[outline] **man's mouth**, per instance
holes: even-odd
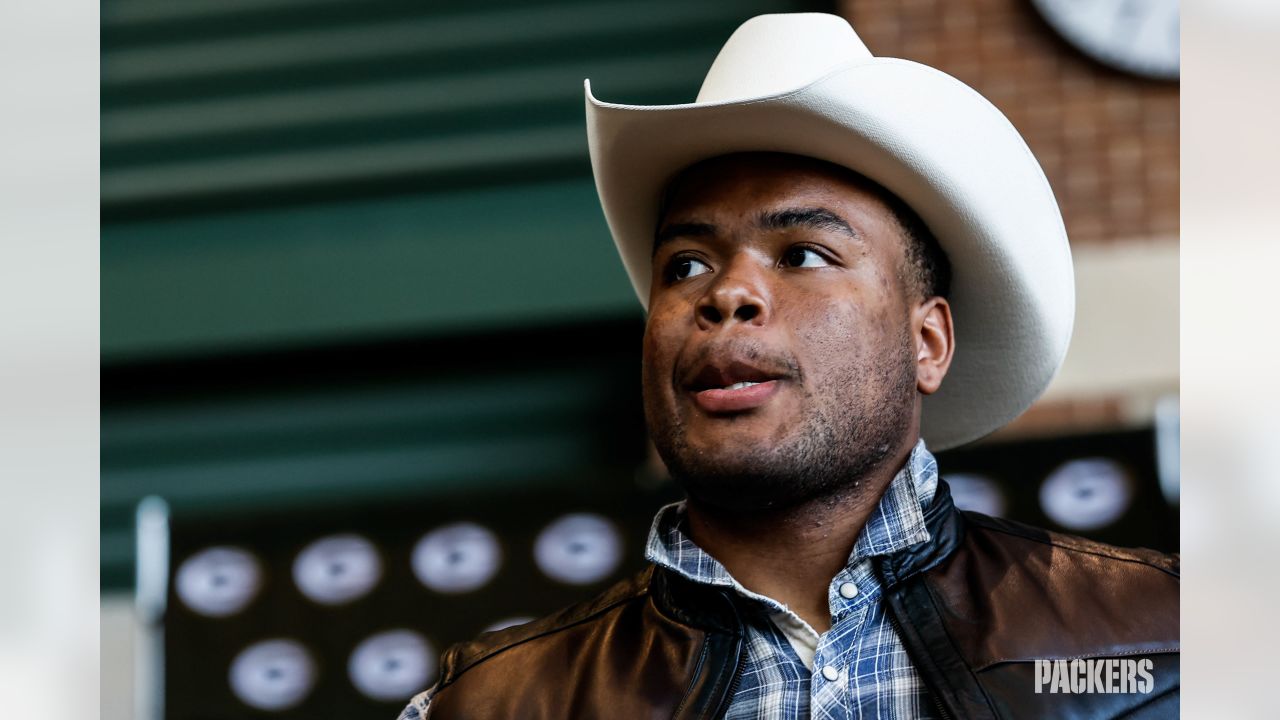
[[[762,369],[740,360],[720,363],[710,362],[702,366],[684,385],[697,406],[710,414],[723,414],[743,412],[762,406],[779,390],[783,377],[778,373]]]
[[[722,388],[711,388],[694,392],[693,399],[698,406],[708,413],[717,414],[736,413],[755,409],[765,404],[779,389],[780,381],[775,380],[760,382],[741,382]]]

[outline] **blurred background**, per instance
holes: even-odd
[[[417,3],[394,0],[109,0],[101,5],[101,706],[103,718],[392,718],[409,696],[433,682],[438,651],[490,627],[521,621],[581,599],[642,564],[642,542],[654,510],[679,496],[646,445],[639,403],[639,340],[643,321],[596,202],[584,138],[582,79],[603,99],[638,104],[690,102],[720,45],[743,19],[764,12],[814,10],[848,17],[873,53],[922,61],[967,82],[1005,112],[1043,164],[1065,215],[1077,271],[1077,325],[1066,365],[1045,397],[1021,418],[986,441],[940,455],[940,468],[967,507],[1120,544],[1179,551],[1179,33],[1177,0],[851,0],[839,3],[698,0]]]

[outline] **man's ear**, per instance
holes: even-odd
[[[930,395],[938,390],[950,366],[955,344],[950,307],[948,302],[943,297],[933,297],[918,305],[913,314],[912,328],[915,334],[917,389],[921,394]]]

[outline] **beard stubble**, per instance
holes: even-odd
[[[905,328],[886,353],[861,352],[820,388],[806,390],[801,403],[806,413],[792,426],[783,428],[778,443],[756,446],[745,452],[725,453],[695,449],[688,444],[684,421],[677,413],[665,418],[652,416],[652,408],[646,407],[651,436],[673,479],[701,506],[735,512],[784,511],[806,503],[870,499],[860,497],[883,489],[870,487],[861,480],[882,465],[902,445],[914,411],[916,381],[911,340]]]

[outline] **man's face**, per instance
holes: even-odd
[[[904,238],[891,210],[857,176],[809,159],[773,154],[748,154],[718,158],[693,167],[674,182],[655,246],[649,312],[644,343],[643,389],[646,418],[655,444],[672,473],[699,502],[731,509],[786,508],[808,500],[858,490],[851,484],[912,440],[917,426],[916,352],[911,323],[911,287],[904,275]]]

